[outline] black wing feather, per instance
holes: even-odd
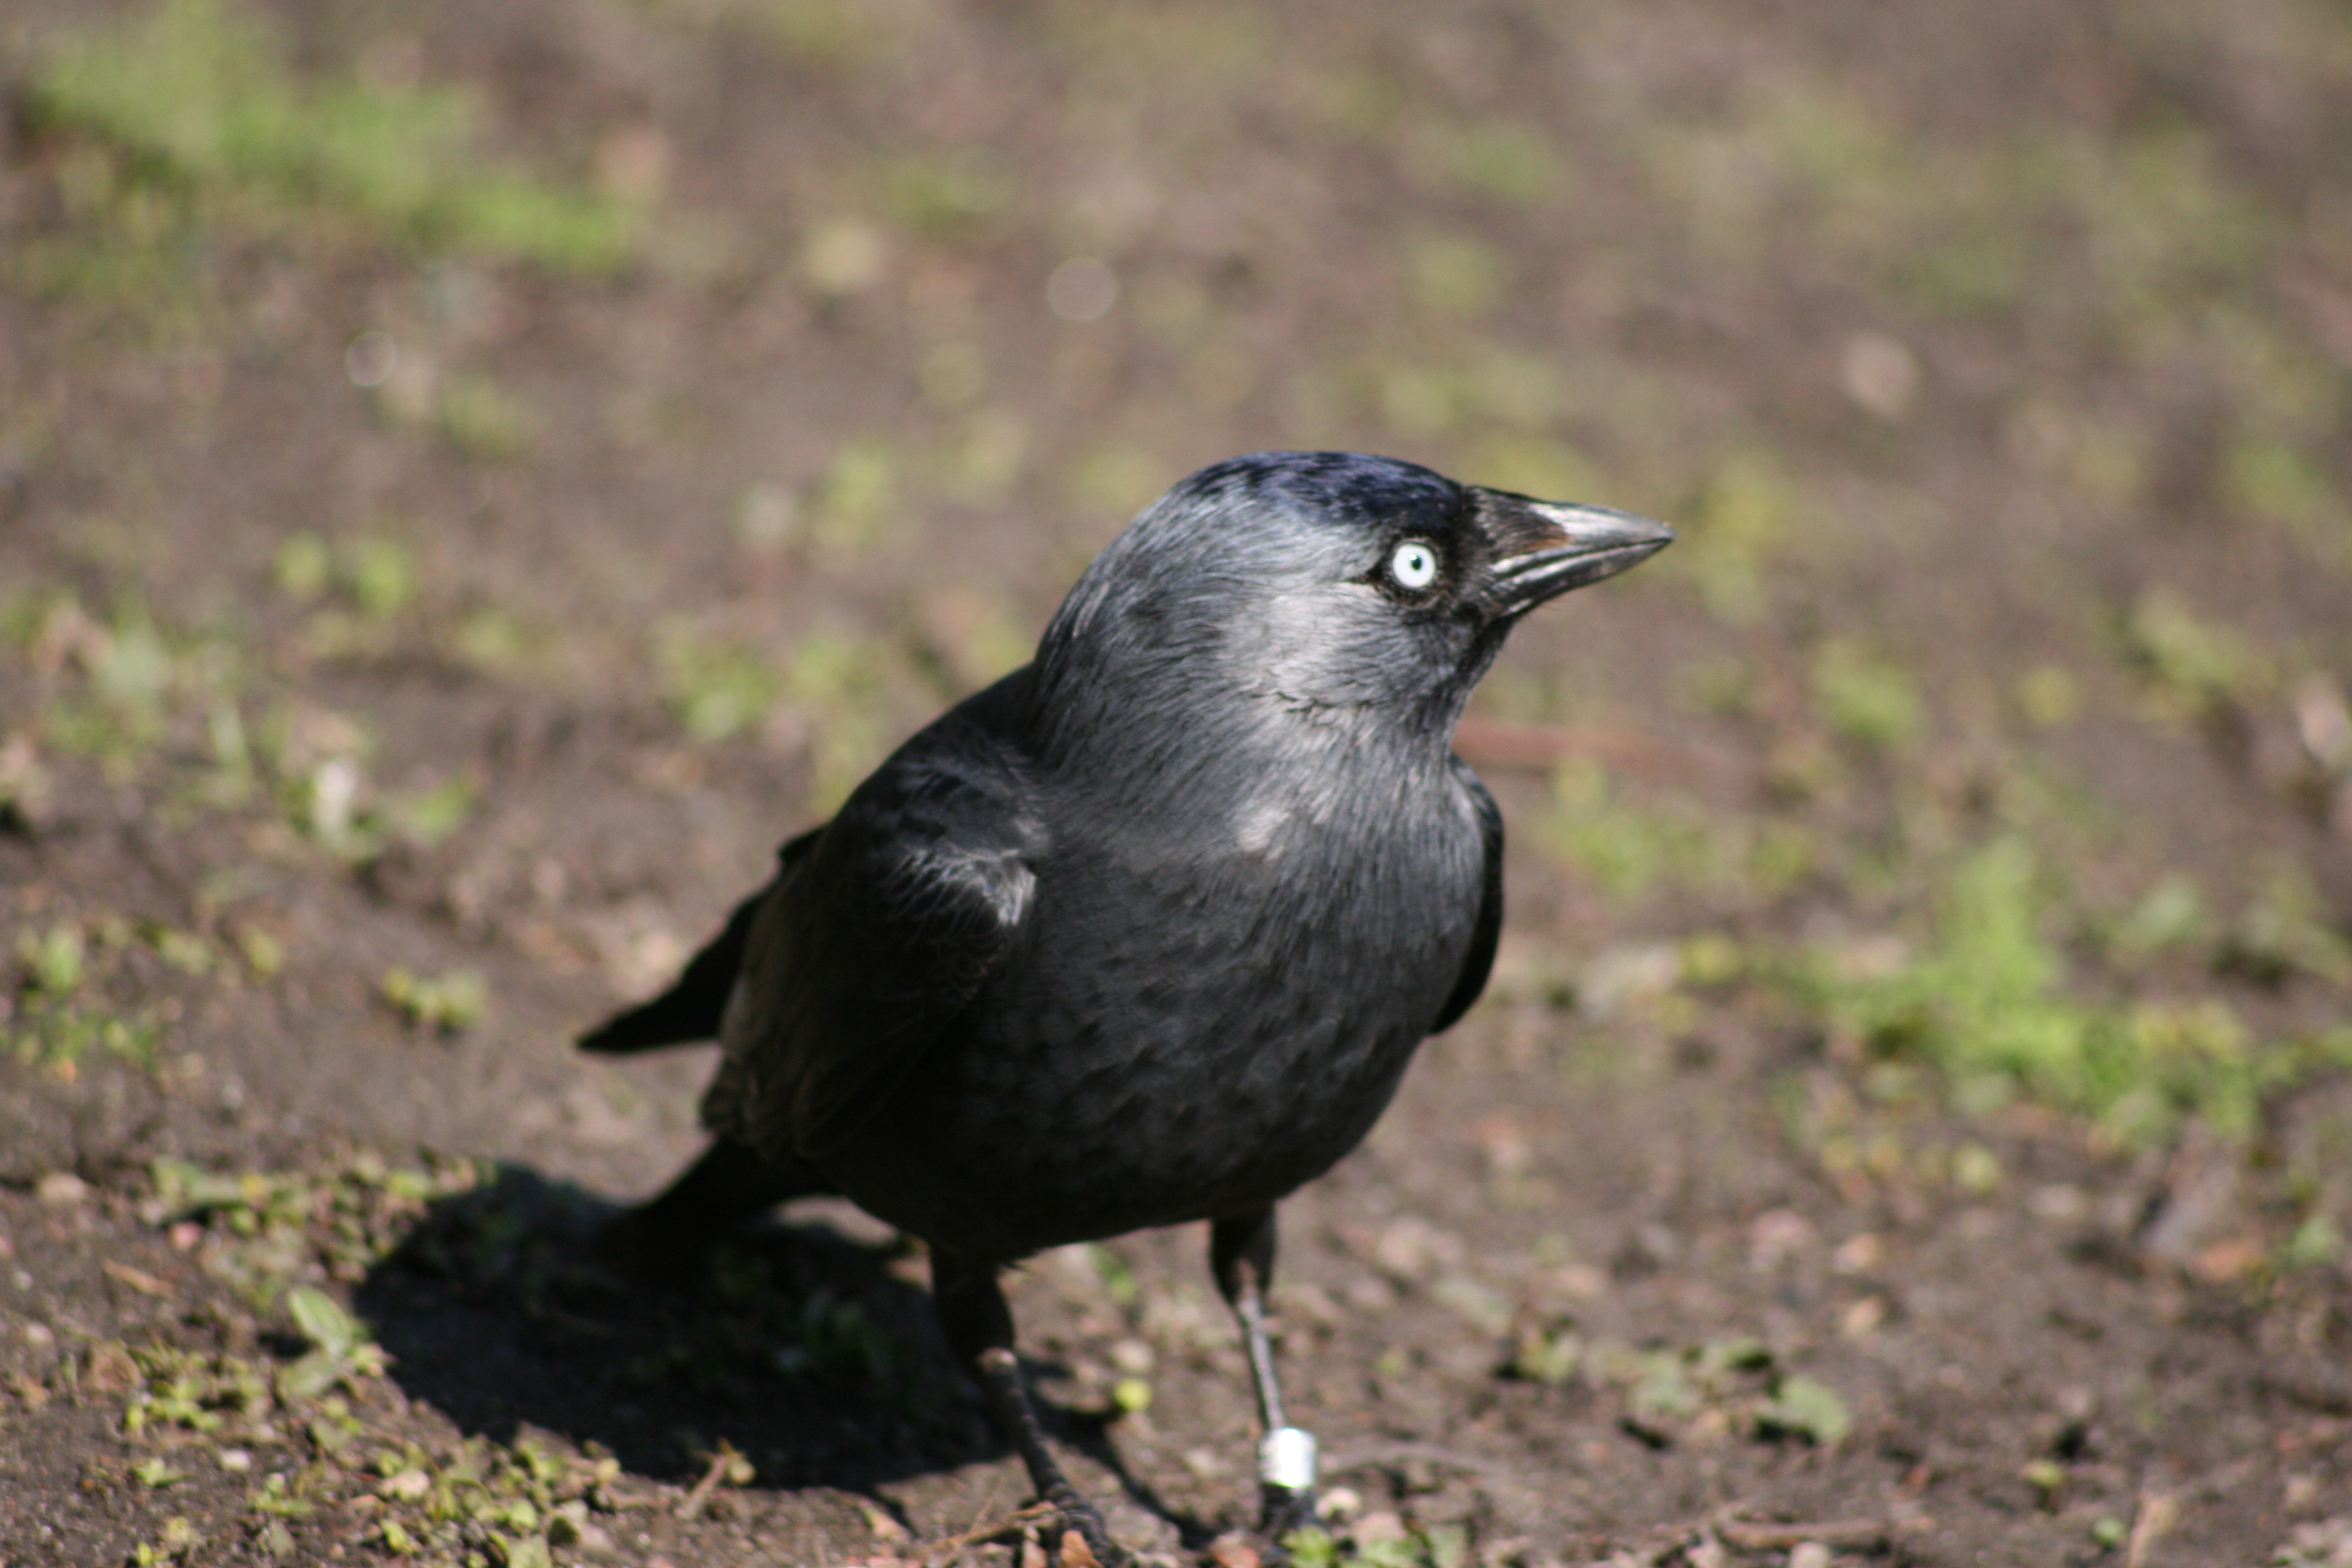
[[[1485,861],[1481,901],[1464,967],[1431,1032],[1440,1033],[1455,1024],[1479,998],[1489,978],[1498,944],[1504,912],[1503,868],[1504,854],[1504,826],[1499,807],[1479,777],[1456,755],[1451,763],[1477,812],[1484,841]]]
[[[845,1144],[974,996],[1015,941],[1035,882],[1028,862],[1034,819],[1024,808],[1024,783],[992,737],[952,715],[911,742],[857,790],[804,860],[762,898],[749,931],[740,986],[721,1028],[726,1057],[704,1102],[704,1120],[714,1131],[748,1141],[767,1155],[821,1159]]]

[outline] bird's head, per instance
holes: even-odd
[[[1343,723],[1363,719],[1445,736],[1517,618],[1549,598],[1632,567],[1673,540],[1669,528],[1623,513],[1460,484],[1410,462],[1353,454],[1276,452],[1236,458],[1193,473],[1144,511],[1088,568],[1047,630],[1038,661],[1049,689],[1066,689],[1080,668],[1095,682],[1122,671],[1164,698],[1168,681],[1238,694],[1252,703]]]

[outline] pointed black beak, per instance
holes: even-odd
[[[1560,594],[1612,576],[1644,561],[1675,540],[1673,529],[1651,520],[1600,507],[1539,500],[1513,493],[1469,487],[1496,554],[1489,569],[1485,596],[1497,616],[1514,617]]]

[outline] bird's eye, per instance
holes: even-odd
[[[1388,563],[1389,575],[1401,589],[1417,593],[1428,589],[1439,576],[1440,560],[1436,548],[1426,540],[1408,539],[1395,545]]]

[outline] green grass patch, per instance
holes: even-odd
[[[2242,433],[2230,446],[2224,458],[2223,488],[2225,499],[2234,507],[2284,529],[2304,543],[2322,563],[2341,570],[2352,566],[2352,510],[2325,466],[2295,444],[2271,434],[2249,431]]]
[[[1926,1066],[1942,1074],[1962,1110],[1984,1110],[2022,1095],[2086,1118],[2120,1143],[2132,1147],[2158,1142],[2190,1115],[2202,1118],[2226,1136],[2242,1139],[2254,1132],[2264,1099],[2316,1070],[2352,1065],[2352,1029],[2282,1041],[2260,1040],[2221,997],[2116,1004],[2079,998],[2066,991],[2067,965],[2061,950],[2044,935],[2051,901],[2042,867],[2021,840],[2002,837],[1972,852],[1952,869],[1934,914],[1932,938],[1919,952],[1863,965],[1822,955],[1801,965],[1789,981],[1798,994],[1879,1062]]]
[[[1743,447],[1728,453],[1674,515],[1674,522],[1688,535],[1688,548],[1668,552],[1659,565],[1669,574],[1691,583],[1709,614],[1728,626],[1749,626],[1762,619],[1770,604],[1766,574],[1775,553],[1789,542],[1801,496],[1780,458],[1760,447]]]
[[[2203,618],[2170,588],[2159,587],[2144,592],[2120,619],[2116,630],[2126,661],[2144,678],[2151,702],[2160,714],[2182,721],[2210,719],[2250,704],[2274,689],[2279,679],[2275,662],[2241,631]]]
[[[826,564],[846,564],[887,542],[898,509],[902,461],[887,439],[867,436],[844,444],[810,497],[804,524],[806,539]]]
[[[708,638],[685,628],[672,628],[656,643],[656,658],[667,705],[693,740],[714,742],[763,731],[778,745],[800,744],[813,764],[812,801],[814,808],[830,811],[882,759],[884,732],[882,716],[892,689],[909,673],[908,657],[890,639],[849,637],[820,629],[805,635],[779,661],[738,640]]]
[[[121,178],[152,190],[191,194],[202,204],[279,210],[324,209],[418,251],[519,258],[566,274],[603,273],[625,260],[635,240],[638,215],[625,204],[500,168],[480,155],[480,112],[470,92],[445,85],[397,87],[305,81],[289,71],[269,30],[255,15],[218,0],[167,0],[160,7],[112,29],[90,32],[57,49],[39,69],[29,96],[37,121],[59,131],[89,134],[121,153]]]
[[[460,1034],[479,1023],[488,1005],[488,983],[478,972],[465,969],[436,976],[417,974],[404,967],[394,967],[379,984],[379,995],[415,1029],[446,1036]]]
[[[61,686],[43,712],[42,737],[60,750],[100,760],[118,783],[127,779],[164,736],[172,700],[205,687],[207,661],[195,658],[199,647],[189,640],[167,638],[138,596],[124,594],[104,621],[91,616],[69,592],[24,608],[12,618],[35,669],[54,676],[69,672],[82,679]]]
[[[1495,308],[1504,295],[1507,280],[1503,260],[1492,247],[1469,236],[1448,231],[1413,235],[1404,249],[1404,271],[1408,290],[1417,304],[1442,317],[1463,319],[1483,316]]]
[[[1533,825],[1537,842],[1580,871],[1614,899],[1637,899],[1662,889],[1733,893],[1750,899],[1776,898],[1816,871],[1821,850],[1812,832],[1794,822],[1767,818],[1727,818],[1685,803],[1639,804],[1627,800],[1598,763],[1571,761],[1554,772],[1552,808]]]
[[[679,628],[660,638],[656,650],[656,665],[667,705],[688,734],[699,742],[719,742],[760,727],[783,694],[781,678],[755,651],[740,643],[712,640]]]
[[[1567,184],[1567,171],[1549,137],[1540,127],[1500,119],[1457,121],[1431,120],[1408,129],[1402,139],[1405,165],[1425,184],[1505,208],[1535,209],[1549,204]]]
[[[908,153],[894,160],[881,172],[878,183],[891,216],[909,231],[940,239],[973,237],[1013,207],[1020,196],[1020,183],[1014,168],[995,150],[977,145],[949,150]]]
[[[69,1082],[78,1079],[88,1058],[101,1053],[149,1072],[158,1067],[163,1026],[153,1008],[122,1011],[93,994],[101,971],[110,971],[134,936],[126,921],[110,916],[89,925],[70,921],[20,932],[15,946],[18,977],[12,990],[0,999],[0,1051],[24,1066]]]
[[[318,1276],[354,1284],[407,1237],[436,1202],[479,1186],[487,1173],[474,1163],[429,1157],[417,1165],[393,1165],[371,1152],[353,1150],[311,1169],[276,1172],[213,1173],[180,1161],[157,1161],[150,1169],[151,1194],[142,1203],[141,1216],[152,1225],[181,1218],[200,1222],[220,1244],[205,1257],[205,1267],[260,1303],[273,1302],[297,1282]]]
[[[371,623],[394,619],[415,599],[420,574],[412,551],[402,540],[383,534],[334,541],[303,531],[286,537],[273,555],[272,569],[275,584],[289,599],[309,604],[333,591],[343,595]]]
[[[1816,712],[1831,731],[1862,751],[1897,753],[1918,740],[1927,727],[1927,711],[1916,678],[1908,668],[1874,655],[1850,639],[1832,638],[1820,647],[1810,672],[1811,697]]]
[[[1360,1530],[1332,1531],[1318,1525],[1291,1532],[1281,1543],[1297,1568],[1462,1568],[1470,1561],[1467,1532],[1460,1526],[1423,1526],[1404,1522],[1394,1534],[1375,1534]]]

